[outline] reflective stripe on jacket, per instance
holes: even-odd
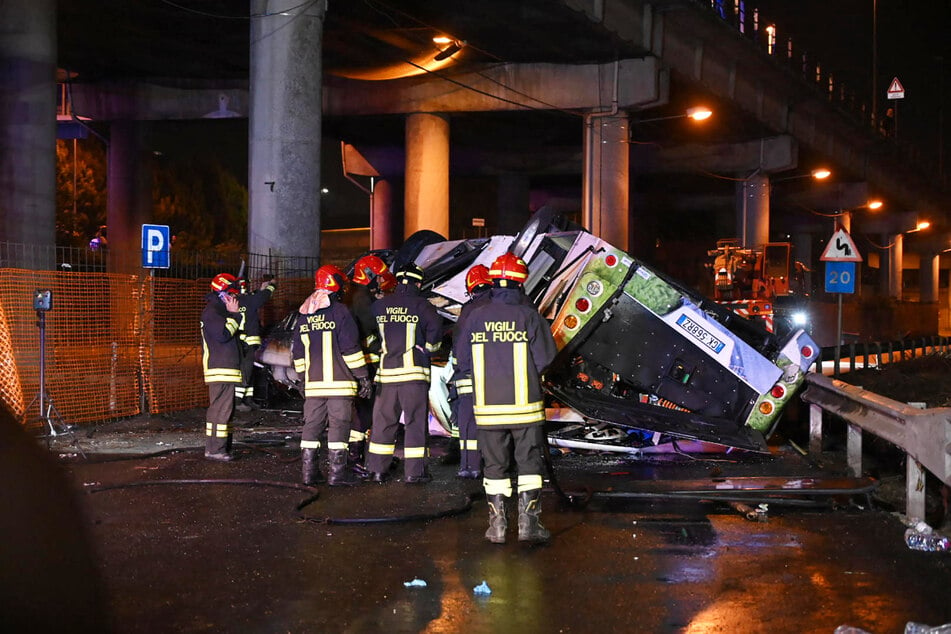
[[[333,301],[330,305],[313,313],[298,316],[292,344],[292,354],[296,370],[304,377],[304,397],[356,396],[357,384],[355,379],[369,376],[360,342],[357,326],[349,310],[337,301]]]
[[[474,410],[477,426],[510,427],[543,422],[545,417],[540,377],[543,370],[554,359],[556,348],[548,325],[535,308],[524,304],[519,289],[494,288],[491,292],[491,301],[472,310],[460,329],[456,349],[459,354],[457,362],[461,375],[471,377]]]
[[[415,285],[401,283],[392,294],[374,302],[372,308],[381,339],[380,361],[375,381],[382,383],[399,383],[415,381],[429,382],[430,372],[430,354],[438,348],[442,332],[442,321],[435,309],[419,292]]]
[[[203,374],[205,383],[242,383],[242,376],[240,367],[238,341],[239,323],[238,315],[229,313],[216,293],[210,293],[206,296],[207,302],[201,316],[202,356]]]

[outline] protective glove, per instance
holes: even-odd
[[[358,383],[357,396],[362,399],[369,399],[373,393],[373,384],[367,376],[362,378],[358,378]]]

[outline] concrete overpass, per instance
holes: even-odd
[[[248,15],[236,17],[232,3],[210,0],[192,15],[177,5],[138,10],[116,0],[94,3],[14,0],[1,7],[0,53],[9,66],[0,117],[3,241],[42,243],[52,241],[52,152],[55,117],[23,115],[57,110],[51,69],[58,66],[80,74],[68,85],[72,111],[90,119],[110,140],[109,234],[113,244],[138,245],[137,225],[150,220],[150,202],[141,157],[147,155],[148,122],[226,116],[249,118],[249,251],[305,255],[319,254],[321,159],[329,129],[364,155],[394,198],[380,203],[373,220],[376,246],[392,243],[421,226],[456,236],[470,211],[450,210],[450,186],[461,175],[494,179],[495,209],[480,211],[494,231],[517,231],[529,208],[558,196],[589,228],[644,258],[656,239],[659,193],[647,182],[658,176],[672,207],[732,220],[716,224],[749,245],[769,241],[774,181],[803,175],[820,162],[834,169],[838,183],[810,205],[826,212],[862,206],[868,193],[888,198],[894,221],[880,221],[883,241],[902,236],[909,213],[944,221],[948,194],[935,178],[872,128],[868,115],[844,110],[841,86],[818,68],[803,68],[780,48],[763,46],[763,35],[736,6],[720,13],[708,2],[644,2],[637,0],[553,0],[537,3],[440,3],[412,0],[396,5],[255,0]],[[718,111],[712,131],[699,141],[672,121],[700,100]],[[901,250],[893,248],[889,292],[900,295]],[[456,53],[443,56],[431,37],[448,34]],[[792,235],[812,232],[816,218],[790,228]],[[927,257],[936,262],[945,239],[927,245]],[[690,193],[707,188],[700,208],[690,204]],[[541,192],[559,180],[558,194]],[[109,14],[111,27],[98,24]]]

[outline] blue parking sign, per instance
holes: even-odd
[[[147,268],[162,268],[166,269],[170,267],[170,236],[169,225],[158,225],[142,224],[142,267]]]
[[[848,293],[850,294],[855,292],[855,262],[827,261],[825,272],[825,291],[829,293]]]

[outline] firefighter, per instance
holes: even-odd
[[[460,452],[459,469],[456,477],[467,479],[476,479],[481,477],[481,456],[478,445],[476,424],[473,411],[471,378],[460,376],[457,364],[451,381],[455,384],[457,397],[451,404],[457,424],[452,433],[458,434]],[[466,276],[466,289],[470,299],[461,309],[457,322],[453,339],[454,343],[453,357],[458,359],[458,353],[455,349],[459,344],[458,333],[473,309],[489,301],[489,291],[492,287],[492,281],[487,266],[479,264],[469,269]]]
[[[310,486],[324,480],[317,461],[321,437],[326,430],[329,462],[329,474],[327,481],[330,486],[345,486],[357,484],[357,480],[348,468],[348,445],[354,398],[357,394],[366,395],[371,387],[356,324],[350,312],[339,300],[338,294],[342,291],[346,280],[345,276],[336,266],[324,265],[315,272],[315,292],[301,305],[292,342],[292,352],[295,368],[304,380],[304,420],[301,443],[302,455],[302,482]]]
[[[236,277],[227,273],[220,273],[211,279],[211,292],[206,295],[207,302],[201,317],[201,329],[203,349],[203,369],[204,381],[208,386],[210,404],[206,414],[206,439],[205,458],[217,461],[232,461],[231,448],[232,437],[229,425],[234,411],[235,389],[242,381],[240,365],[239,336],[240,315],[237,294]]]
[[[518,541],[543,542],[550,538],[550,533],[540,522],[540,497],[543,484],[545,442],[543,425],[545,416],[540,377],[545,367],[554,359],[556,348],[548,325],[534,307],[525,304],[521,287],[527,277],[527,267],[522,259],[509,252],[496,259],[489,271],[494,284],[487,302],[472,309],[460,329],[457,362],[460,373],[472,381],[473,405],[484,469],[484,486],[489,506],[489,527],[485,535],[491,543],[505,543],[507,524],[505,504],[512,493],[512,473],[517,474],[518,512]]]
[[[242,278],[238,280],[240,292],[238,296],[239,308],[241,315],[241,329],[239,337],[241,344],[241,359],[242,383],[236,387],[236,410],[241,411],[249,411],[260,407],[253,401],[254,393],[253,373],[255,359],[262,342],[260,333],[261,329],[259,310],[272,296],[276,288],[276,282],[272,276],[268,276],[261,284],[259,290],[249,294],[247,290],[247,281]]]
[[[371,307],[372,303],[391,290],[397,284],[394,276],[382,259],[374,255],[367,255],[359,258],[354,267],[349,305],[356,320],[363,348],[366,353],[371,382],[375,377],[375,366],[379,362],[380,346],[380,339]],[[358,475],[364,477],[368,475],[365,466],[366,436],[372,425],[373,399],[372,394],[367,398],[356,398],[355,403],[355,413],[350,432],[350,463]]]
[[[374,405],[372,426],[367,458],[367,468],[374,482],[386,482],[393,458],[401,412],[405,422],[404,445],[404,483],[425,483],[431,480],[426,465],[428,426],[428,393],[430,374],[430,354],[439,346],[442,330],[441,319],[432,305],[419,294],[424,272],[412,262],[397,273],[397,287],[392,294],[376,301],[372,307],[381,339],[381,357],[376,377],[378,392]]]

